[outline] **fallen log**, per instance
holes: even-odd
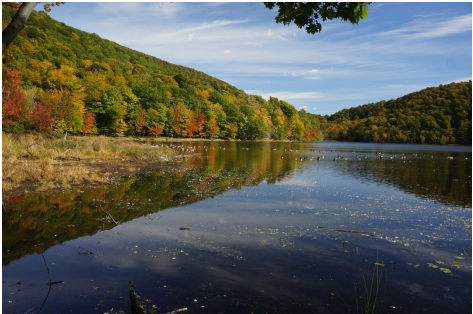
[[[365,234],[374,234],[371,232],[360,231],[354,230],[339,229],[335,229],[335,231],[340,232],[352,233]]]
[[[83,160],[79,157],[71,156],[58,156],[60,157],[56,157],[52,158],[55,160],[66,161],[79,161]]]

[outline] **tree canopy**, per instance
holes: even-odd
[[[267,8],[272,9],[277,6],[278,8],[278,14],[275,19],[277,23],[282,23],[285,25],[289,25],[292,21],[300,28],[305,27],[305,30],[310,34],[321,32],[322,26],[318,19],[320,18],[323,21],[335,19],[340,19],[344,21],[348,21],[354,24],[358,24],[360,18],[365,20],[368,16],[368,6],[372,3],[370,2],[299,2],[264,2],[264,4]]]

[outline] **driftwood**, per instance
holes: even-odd
[[[52,286],[52,285],[57,284],[65,284],[65,282],[61,280],[62,281],[56,281],[52,282],[50,273],[48,265],[44,256],[44,254],[41,254],[45,263],[48,273],[49,279],[49,283],[47,284],[49,287],[49,289],[46,297],[40,309],[41,311],[44,306],[49,296]]]
[[[173,314],[185,312],[189,309],[185,308],[181,308],[183,309],[180,309],[173,311],[165,313],[166,314]]]
[[[68,149],[62,153],[58,152],[60,151],[56,149],[57,151],[58,156],[52,159],[57,160],[65,161],[69,160],[80,161],[81,159],[81,158],[73,156],[66,156],[66,154],[70,149],[70,148]],[[59,156],[62,155],[64,156]]]
[[[84,248],[79,246],[78,249],[82,249],[84,251],[82,252],[78,252],[79,255],[94,255],[94,253]]]
[[[147,312],[145,308],[144,308],[139,300],[139,296],[135,293],[134,288],[134,286],[130,281],[129,286],[129,296],[131,303],[131,310],[133,314],[147,314]],[[165,313],[166,314],[176,314],[180,313],[185,312],[189,309],[186,308],[182,308],[180,309]]]
[[[365,234],[374,234],[371,232],[360,231],[354,230],[339,229],[335,229],[335,231],[340,232],[352,233]]]
[[[132,313],[137,314],[144,314],[148,313],[146,311],[141,304],[137,295],[134,290],[134,288],[133,284],[130,283],[129,288],[129,296],[131,303],[131,309]]]
[[[67,160],[72,161],[79,161],[83,160],[79,157],[71,156],[63,156],[65,157],[60,156],[58,157],[53,158],[54,160],[69,161]]]
[[[102,210],[103,211],[114,221],[117,226],[118,224],[111,215],[104,210],[101,205],[99,205]]]
[[[32,155],[34,154],[29,151],[29,148],[37,145],[38,144],[35,143],[27,145],[26,151],[28,154]]]

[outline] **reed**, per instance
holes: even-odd
[[[363,280],[363,288],[358,289],[356,282],[354,286],[355,294],[355,307],[350,306],[345,299],[336,292],[337,295],[342,301],[348,309],[350,313],[357,314],[361,313],[368,314],[375,314],[388,313],[388,309],[393,301],[402,290],[397,293],[388,303],[386,300],[386,293],[388,280],[387,275],[387,271],[384,264],[379,263],[378,256],[377,257],[372,270],[368,261],[368,268],[365,274],[362,270],[361,272]]]

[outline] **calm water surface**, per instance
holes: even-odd
[[[3,196],[3,269],[2,288],[4,313],[103,313],[115,309],[130,313],[128,286],[131,281],[149,310],[162,313],[186,307],[190,313],[347,313],[348,309],[342,299],[353,308],[363,286],[363,277],[370,276],[377,263],[383,275],[382,291],[390,303],[389,313],[471,313],[472,278],[471,191],[471,147],[337,143],[193,143],[173,143],[187,155],[167,163],[154,172],[120,179],[112,186],[36,195]]]

